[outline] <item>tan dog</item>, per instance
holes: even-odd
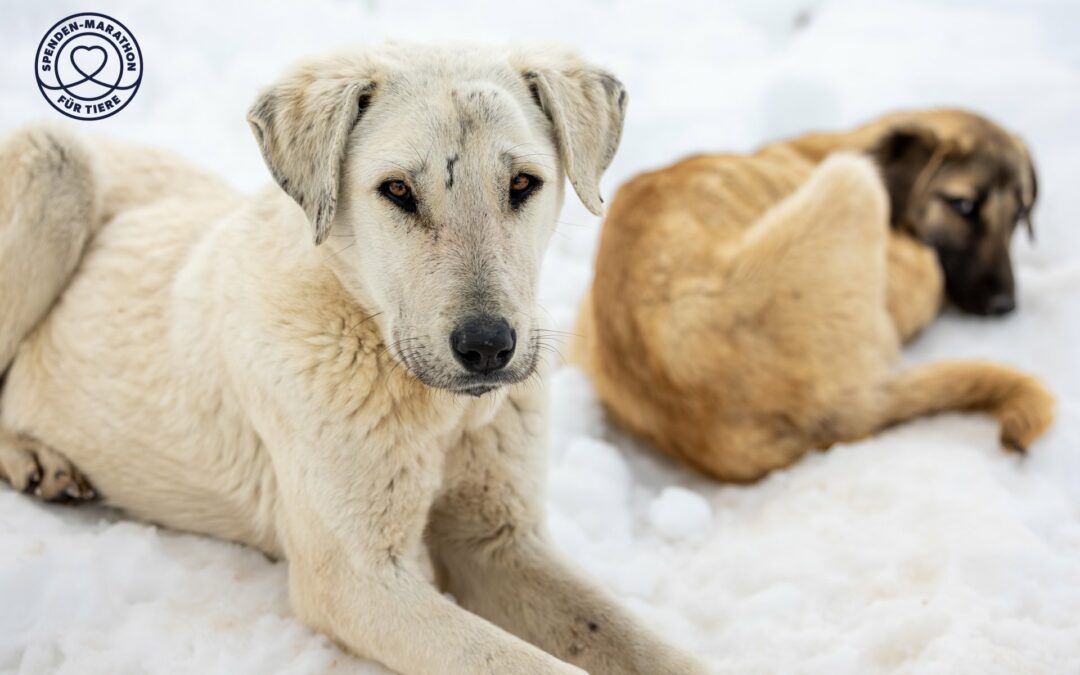
[[[599,209],[598,181],[618,146],[625,107],[624,89],[614,77],[562,51],[403,47],[349,51],[304,63],[258,98],[249,118],[276,185],[249,199],[167,153],[42,128],[25,129],[0,143],[0,371],[7,369],[0,408],[0,469],[13,485],[48,499],[89,497],[92,485],[108,503],[144,520],[246,543],[288,560],[291,602],[299,617],[353,651],[413,675],[680,675],[705,670],[652,634],[552,550],[544,525],[545,394],[534,377],[539,366],[535,297],[541,258],[553,230],[567,174],[587,207]],[[446,599],[422,574],[425,556],[432,561]]]
[[[1035,196],[1034,170],[1024,144],[989,121],[964,111],[943,110],[894,114],[846,134],[816,134],[769,146],[749,156],[698,156],[631,180],[619,190],[603,227],[593,286],[581,310],[574,358],[587,370],[609,410],[624,425],[666,451],[723,480],[751,481],[792,462],[810,450],[862,437],[911,417],[949,410],[982,410],[998,416],[1004,445],[1024,450],[1051,423],[1053,399],[1035,379],[1005,367],[983,362],[948,362],[894,372],[900,347],[938,314],[945,293],[964,310],[997,315],[1014,307],[1009,240],[1018,222],[1027,221]]]

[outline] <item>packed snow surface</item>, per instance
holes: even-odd
[[[718,485],[684,470],[609,425],[585,377],[563,367],[553,377],[549,523],[559,546],[658,630],[695,651],[721,673],[873,673],[1077,674],[1080,665],[1080,222],[1080,3],[1040,1],[808,0],[693,2],[558,0],[523,5],[496,1],[418,3],[306,1],[144,3],[131,1],[3,3],[0,30],[0,130],[31,119],[59,117],[40,96],[31,73],[34,52],[45,29],[68,14],[90,9],[117,17],[139,38],[146,64],[142,90],[121,114],[83,128],[171,148],[250,190],[269,180],[244,118],[256,91],[293,59],[338,45],[385,39],[509,41],[531,39],[571,43],[621,76],[632,99],[622,147],[604,182],[605,194],[631,175],[695,151],[746,151],[766,140],[815,128],[841,128],[899,107],[959,105],[986,112],[1029,140],[1041,173],[1036,245],[1016,237],[1020,311],[1004,320],[981,320],[947,313],[905,353],[910,362],[957,356],[993,358],[1041,375],[1059,397],[1059,422],[1025,459],[998,450],[995,424],[986,417],[951,415],[909,423],[865,442],[832,448],[749,487]],[[384,670],[346,655],[290,616],[284,567],[240,546],[130,522],[105,510],[45,506],[0,487],[0,673],[380,673]],[[541,302],[557,328],[570,330],[575,306],[589,279],[599,222],[570,197],[546,263]]]

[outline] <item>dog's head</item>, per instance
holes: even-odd
[[[618,79],[563,50],[539,49],[502,52],[400,45],[334,55],[305,62],[260,96],[248,117],[275,181],[307,212],[316,245],[332,246],[335,271],[358,301],[379,314],[385,342],[418,379],[430,386],[476,395],[530,376],[536,365],[541,340],[535,302],[541,260],[561,207],[566,176],[589,211],[600,214],[599,179],[612,160],[620,138],[627,97]]]
[[[1036,173],[1028,150],[1022,141],[983,117],[960,111],[941,111],[922,118],[913,117],[886,131],[874,150],[890,194],[893,226],[906,231],[936,250],[944,273],[948,298],[964,312],[983,315],[1003,315],[1013,310],[1016,304],[1010,244],[1015,229],[1022,223],[1033,237],[1030,217],[1037,193]]]

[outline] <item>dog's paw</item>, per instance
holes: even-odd
[[[60,502],[75,502],[93,500],[97,495],[89,482],[73,464],[57,451],[30,437],[19,435],[0,434],[0,473],[15,489],[47,501]]]

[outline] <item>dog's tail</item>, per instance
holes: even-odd
[[[30,331],[43,319],[68,283],[98,222],[97,184],[90,154],[80,139],[62,128],[34,124],[0,138],[0,378],[9,366],[18,346]]]
[[[885,387],[882,410],[874,431],[920,416],[950,411],[974,411],[991,413],[999,420],[1001,442],[1007,448],[1021,452],[1042,435],[1053,421],[1055,399],[1038,379],[1003,365],[979,361],[952,361],[927,364],[898,373]]]

